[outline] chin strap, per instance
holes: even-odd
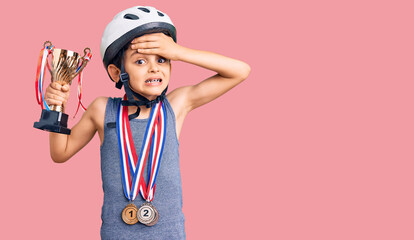
[[[122,100],[122,105],[125,106],[137,106],[137,108],[136,112],[130,115],[129,116],[129,120],[133,119],[139,116],[140,112],[140,106],[145,106],[148,108],[150,108],[159,102],[164,100],[168,87],[165,88],[162,93],[153,100],[149,100],[143,96],[131,90],[131,89],[128,82],[129,78],[128,74],[124,72],[125,73],[121,73],[120,80],[123,84],[127,96],[127,100]],[[135,96],[138,99],[140,100],[138,101],[133,97]]]
[[[153,100],[149,100],[143,96],[138,93],[135,92],[130,88],[129,83],[129,77],[128,73],[125,72],[123,61],[124,51],[123,51],[121,59],[121,68],[120,79],[116,84],[116,88],[121,89],[123,85],[126,93],[127,99],[128,100],[122,100],[122,105],[125,106],[137,106],[137,111],[134,113],[128,116],[130,120],[135,118],[139,116],[140,112],[140,106],[145,106],[148,108],[150,108],[159,102],[164,100],[166,92],[167,92],[168,86],[164,89],[162,93]],[[114,123],[108,123],[107,127],[115,127]],[[133,97],[135,96],[139,101],[138,101]]]

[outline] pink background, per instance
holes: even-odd
[[[413,99],[414,19],[412,1],[307,1],[303,0],[287,1],[124,1],[73,1],[11,1],[1,10],[2,46],[1,66],[3,77],[1,132],[2,152],[0,171],[1,197],[1,239],[99,239],[100,215],[103,196],[101,185],[98,136],[66,164],[54,164],[49,156],[48,134],[31,127],[40,118],[40,109],[35,100],[34,85],[37,59],[44,40],[51,40],[57,48],[65,48],[80,52],[89,45],[95,55],[85,71],[84,84],[84,101],[87,105],[97,96],[120,96],[122,92],[115,89],[102,66],[99,51],[100,38],[105,26],[117,12],[135,5],[152,5],[168,13],[177,26],[179,44],[192,48],[208,50],[246,61],[252,68],[252,73],[244,83],[217,100],[191,113],[185,123],[180,140],[180,147],[187,239],[414,239],[413,153],[414,129]],[[174,62],[170,88],[198,82],[214,73],[186,64]],[[72,117],[75,110],[76,83],[72,88],[68,113]],[[80,115],[70,122],[70,126],[80,119]]]

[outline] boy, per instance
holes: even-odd
[[[174,25],[166,14],[152,7],[137,6],[118,13],[105,29],[101,44],[101,52],[107,72],[118,88],[124,87],[126,94],[123,99],[115,98],[99,97],[93,101],[77,124],[72,129],[71,135],[50,133],[50,153],[53,161],[61,163],[66,161],[87,144],[98,131],[101,144],[101,163],[104,197],[101,233],[102,239],[185,239],[184,218],[182,211],[182,201],[181,182],[178,161],[178,139],[184,119],[190,111],[211,101],[225,93],[248,77],[250,68],[246,63],[214,53],[186,48],[177,44]],[[170,78],[171,60],[185,62],[217,72],[217,74],[195,85],[178,88],[165,95]],[[46,90],[45,97],[47,104],[64,106],[69,96],[69,86],[53,82]]]

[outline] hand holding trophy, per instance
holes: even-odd
[[[56,82],[62,85],[71,84],[73,79],[79,74],[78,89],[78,109],[81,107],[86,110],[81,101],[82,72],[92,56],[90,48],[84,48],[84,56],[81,57],[78,53],[63,49],[55,49],[50,41],[46,41],[43,48],[40,53],[37,69],[36,84],[36,92],[37,100],[42,109],[41,117],[39,121],[34,123],[34,127],[42,130],[65,134],[70,134],[71,130],[67,126],[68,115],[64,113],[62,106],[52,105],[49,106],[46,102],[42,91],[43,85],[44,75],[46,67],[49,69],[51,76],[51,82]],[[50,68],[48,62],[48,57],[51,53],[52,57]]]

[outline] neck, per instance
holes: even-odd
[[[149,118],[151,110],[151,108],[147,108],[146,106],[139,106],[140,108],[140,113],[138,117],[135,119],[145,119]],[[128,115],[135,113],[137,109],[137,106],[128,106]]]
[[[150,101],[155,100],[158,96],[149,95],[151,96],[141,94],[140,95],[144,97]],[[140,100],[138,98],[134,96],[134,99],[138,101]]]
[[[160,101],[165,98],[165,92],[167,91],[168,87],[164,89],[160,96],[152,96],[154,95],[148,96],[142,95],[132,90],[129,86],[124,83],[125,88],[127,97],[131,100],[129,100],[123,103],[127,106],[128,106],[128,114],[130,118],[130,119],[136,117],[134,118],[143,119],[148,118],[150,114],[152,106]],[[139,112],[137,108],[137,107],[140,107]],[[134,100],[131,102],[132,97]]]

